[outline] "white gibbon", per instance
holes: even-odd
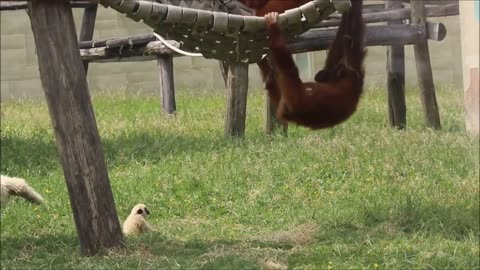
[[[30,187],[24,179],[15,177],[10,177],[1,175],[0,181],[1,189],[0,197],[1,205],[1,210],[5,209],[8,203],[12,196],[19,196],[23,198],[32,203],[39,204],[45,203],[42,196],[35,191],[32,187]]]
[[[123,231],[125,235],[136,235],[144,233],[152,230],[152,228],[145,219],[150,213],[144,204],[138,204],[133,207],[132,211],[123,224]]]

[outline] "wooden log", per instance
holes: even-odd
[[[18,10],[27,9],[28,3],[27,1],[0,1],[0,11]],[[90,1],[71,1],[70,3],[70,7],[75,8],[86,8],[98,5],[98,1],[92,1],[94,0]]]
[[[444,24],[440,23],[432,23],[428,22],[426,23],[427,29],[427,38],[431,40],[439,41],[444,39],[446,37],[447,31],[447,30]]]
[[[245,132],[246,110],[247,103],[248,83],[248,64],[242,63],[229,63],[228,80],[227,88],[226,105],[225,130],[224,129],[225,136],[243,137]]]
[[[29,11],[38,59],[40,75],[52,122],[56,139],[59,158],[63,169],[81,249],[83,255],[94,255],[102,249],[120,246],[123,237],[116,210],[107,170],[103,151],[90,98],[85,72],[80,58],[77,37],[71,8],[64,0],[53,0],[49,1],[29,1]]]
[[[390,124],[393,128],[406,129],[406,110],[405,87],[405,55],[404,46],[400,45],[387,47],[387,70],[388,108]],[[401,8],[403,5],[401,0],[386,0],[386,9],[395,8]],[[389,25],[402,24],[402,20],[394,21],[389,22]]]
[[[109,48],[115,48],[119,47],[132,46],[141,44],[145,44],[152,41],[156,41],[157,39],[154,34],[149,33],[147,34],[141,34],[133,36],[117,38],[109,40],[106,41],[106,47]]]
[[[439,129],[441,128],[439,111],[436,98],[434,83],[429,51],[427,36],[427,29],[425,12],[425,8],[423,0],[417,0],[411,2],[412,13],[411,17],[412,23],[420,27],[420,32],[422,34],[414,45],[414,51],[419,85],[421,92],[421,98],[427,126],[434,129]]]
[[[287,123],[283,123],[278,120],[276,116],[277,106],[271,100],[268,94],[269,93],[265,93],[264,120],[264,129],[265,133],[269,135],[274,133],[280,130],[281,131],[283,135],[287,135],[288,131],[288,125]]]
[[[87,49],[101,47],[114,48],[119,47],[139,45],[146,44],[153,41],[157,41],[157,39],[153,33],[148,33],[146,34],[140,34],[131,36],[106,39],[92,41],[92,40],[88,41],[84,41],[79,43],[79,47],[82,49]]]
[[[130,38],[131,45],[127,46],[112,47],[112,42],[109,43],[111,47],[107,49],[106,44],[110,40],[105,40],[84,42],[80,42],[80,47],[89,49],[80,49],[82,59],[92,62],[118,62],[145,61],[156,60],[158,55],[168,54],[175,57],[180,55],[168,48],[161,41],[152,41],[145,44],[141,44],[150,39],[148,34]],[[415,43],[418,36],[419,27],[414,25],[394,25],[390,26],[370,26],[367,28],[366,39],[368,46],[410,45]],[[293,53],[300,53],[319,50],[327,50],[336,35],[336,29],[312,29],[305,33],[289,45]],[[429,34],[436,38],[441,38],[445,36],[432,32]],[[172,45],[180,49],[180,44],[175,41],[168,41]],[[431,29],[440,29],[445,28],[442,26],[432,26]],[[129,38],[121,38],[125,41]],[[100,47],[96,47],[100,44],[104,45]],[[438,23],[429,23],[433,25]]]
[[[83,41],[79,42],[79,48],[82,49],[98,48],[102,47],[106,47],[106,43],[108,40],[106,39],[104,40],[98,40],[94,41],[94,40],[87,41]]]
[[[159,70],[160,88],[160,94],[162,101],[162,106],[163,110],[166,114],[171,115],[175,114],[176,110],[175,91],[174,84],[174,80],[173,57],[170,55],[163,55],[158,57],[157,62]]]
[[[411,12],[411,8],[397,8],[399,9],[380,11],[382,12],[367,13],[363,13],[364,22],[369,23],[396,21],[410,19]],[[425,12],[427,17],[436,17],[455,16],[459,15],[459,7],[458,3],[454,4],[451,4],[439,6],[435,6],[427,7]],[[329,20],[322,21],[314,27],[331,27],[340,25],[340,18],[338,15],[337,17],[333,17]]]
[[[91,62],[98,62],[102,63],[109,62],[124,62],[143,61],[156,60],[158,56],[163,55],[179,56],[178,54],[167,47],[162,42],[158,41],[153,41],[155,42],[150,42],[144,46],[135,46],[132,48],[113,48],[109,49],[105,47],[86,49],[80,49],[80,52],[82,59],[87,60]],[[172,46],[179,47],[179,43],[175,41],[168,41]]]
[[[98,4],[85,8],[84,13],[82,18],[82,22],[80,30],[79,38],[79,42],[84,41],[89,41],[93,39],[94,30],[97,12]],[[85,68],[85,73],[88,73],[88,68],[89,62],[85,60],[83,60],[84,70]]]
[[[406,24],[402,25],[372,25],[367,27],[365,35],[366,35],[366,45],[370,46],[410,45],[415,44],[421,36],[421,33],[425,33],[420,25],[413,25]],[[289,48],[295,53],[298,53],[311,51],[324,50],[328,49],[337,32],[336,27],[331,29],[312,29],[306,32],[289,44]],[[434,33],[430,33],[431,37],[442,37],[442,35],[438,35]],[[441,27],[431,27],[434,29],[441,29]]]

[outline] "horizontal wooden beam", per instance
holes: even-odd
[[[432,40],[441,41],[446,35],[445,26],[435,26],[436,23],[429,23],[428,29],[440,29],[443,33],[424,33],[421,27],[414,24],[398,25],[373,25],[367,27],[366,36],[366,45],[371,46],[411,45],[415,44],[422,35],[427,35],[428,38]],[[295,53],[322,50],[328,49],[336,34],[337,28],[331,29],[312,29],[308,31],[289,44],[290,49]]]
[[[17,10],[27,9],[27,5],[28,1],[10,1],[0,0],[0,11]],[[88,1],[82,0],[84,1],[71,1],[70,3],[70,7],[75,8],[85,8],[95,6],[98,4],[98,1]]]
[[[139,35],[108,40],[80,42],[81,55],[83,60],[87,60],[91,62],[119,62],[142,61],[156,60],[158,55],[171,55],[175,57],[181,55],[171,50],[160,41],[156,41],[154,34]],[[409,24],[403,25],[382,25],[368,26],[366,33],[366,41],[368,46],[410,45],[415,43],[422,34],[426,34],[430,40],[440,41],[444,39],[446,35],[446,29],[444,25],[440,23],[427,23],[428,33],[424,33],[419,26]],[[293,53],[300,53],[309,51],[326,50],[333,40],[337,32],[336,28],[329,29],[312,29],[303,34],[289,45]],[[181,45],[175,41],[169,41],[169,43],[179,49]]]
[[[101,40],[93,41],[84,41],[79,43],[80,49],[86,49],[103,47],[112,48],[126,46],[133,46],[141,44],[145,44],[152,41],[156,41],[157,39],[153,33],[149,33],[145,34],[142,34],[125,37],[113,38]]]
[[[165,55],[180,56],[175,52],[173,51],[160,41],[151,41],[145,45],[141,45],[125,48],[119,47],[113,48],[101,47],[86,49],[80,49],[82,60],[86,60],[90,62],[98,62],[102,63],[109,62],[130,62],[141,61],[156,60],[158,55]],[[175,41],[169,41],[170,45],[180,48],[180,44]]]
[[[411,8],[400,8],[402,9],[385,10],[380,12],[368,13],[364,13],[363,17],[365,22],[368,23],[395,21],[401,20],[410,19],[411,15]],[[430,6],[425,8],[427,17],[436,17],[455,16],[459,15],[459,7],[458,2],[457,4],[453,4],[434,6]],[[315,27],[331,27],[340,25],[340,17],[333,17],[329,20],[325,20],[316,25]]]

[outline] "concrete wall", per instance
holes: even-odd
[[[43,93],[41,89],[33,38],[28,17],[25,11],[5,11],[0,13],[1,53],[1,98],[30,97],[42,97]],[[112,63],[104,64],[92,64],[89,70],[88,77],[91,92],[101,90],[131,92],[138,92],[148,94],[158,94],[158,73],[155,60],[147,62]],[[444,22],[447,26],[448,34],[446,39],[442,42],[430,42],[431,54],[435,80],[442,85],[452,86],[460,88],[462,84],[462,74],[461,53],[458,17],[435,19]],[[180,57],[174,59],[176,89],[220,89],[224,87],[219,70],[217,61],[200,58]],[[101,7],[99,9],[94,39],[100,39],[144,33],[152,31],[141,23],[136,23],[112,10]],[[384,47],[370,47],[367,62],[367,81],[369,85],[384,87],[385,83],[385,59],[386,51]],[[407,85],[416,87],[417,83],[412,47],[410,45],[407,49]],[[261,84],[257,67],[252,65],[250,70],[251,78],[250,85],[252,89],[261,89]],[[320,68],[326,52],[311,53],[312,58],[311,65],[315,70]],[[78,27],[82,14],[82,10],[74,9],[74,15]],[[303,77],[307,78],[312,76],[313,71],[305,70]]]

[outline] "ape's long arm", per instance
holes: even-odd
[[[317,82],[311,83],[303,83],[300,78],[298,70],[277,23],[278,13],[270,13],[265,16],[270,38],[270,45],[269,63],[265,60],[259,64],[265,82],[265,86],[271,98],[278,105],[277,118],[315,129],[331,127],[348,119],[356,110],[359,99],[363,91],[364,70],[363,63],[365,57],[364,34],[364,23],[362,17],[362,0],[352,0],[352,6],[350,10],[342,15],[342,22],[337,32],[337,36],[331,46],[326,60],[324,69],[319,72],[315,78]]]

